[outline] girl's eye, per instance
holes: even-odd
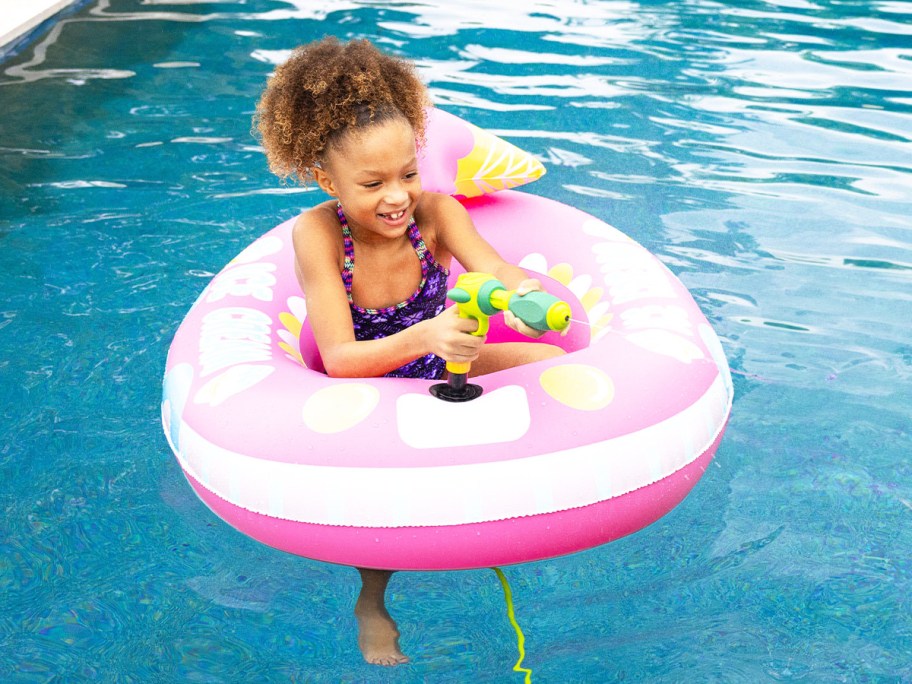
[[[380,187],[381,183],[379,181],[375,182],[367,183],[363,184],[363,187],[370,189],[375,189],[379,187]]]

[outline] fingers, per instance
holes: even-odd
[[[478,321],[459,317],[457,308],[452,306],[434,320],[433,353],[448,361],[455,362],[471,362],[477,358],[485,342],[486,337],[469,334],[478,330]]]
[[[526,336],[534,339],[538,339],[544,335],[545,331],[541,331],[531,327],[515,316],[510,310],[504,312],[505,322],[509,327]],[[534,291],[543,291],[542,285],[539,279],[529,278],[520,282],[516,289],[516,295],[522,296]]]
[[[504,321],[508,327],[528,337],[535,339],[542,337],[545,333],[545,331],[540,331],[527,325],[520,319],[514,315],[511,311],[508,310],[504,312]]]
[[[532,291],[543,291],[541,283],[538,279],[531,278],[521,281],[515,289],[517,296],[522,296]]]
[[[462,333],[473,333],[477,331],[479,327],[479,323],[476,319],[459,317],[457,304],[449,307],[441,314],[440,318],[444,321],[446,325],[452,325],[457,330]]]
[[[448,361],[455,362],[471,362],[477,359],[484,344],[485,336],[476,336],[458,332],[454,337],[444,342],[438,355]]]

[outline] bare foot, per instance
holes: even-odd
[[[367,663],[386,666],[393,666],[409,662],[409,658],[399,648],[399,632],[395,623],[385,609],[375,610],[366,609],[360,605],[356,605],[355,612],[359,627],[358,644]]]
[[[358,643],[364,658],[368,663],[386,666],[393,666],[409,662],[409,658],[400,650],[398,628],[385,607],[385,591],[393,572],[359,568],[362,581],[362,586],[354,611],[359,627]]]

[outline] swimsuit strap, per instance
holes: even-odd
[[[408,233],[410,242],[419,259],[421,267],[421,281],[417,289],[408,299],[393,306],[382,309],[368,309],[354,305],[351,291],[352,287],[354,263],[354,245],[350,230],[341,203],[337,203],[337,213],[342,229],[344,252],[344,263],[342,273],[342,277],[348,300],[351,305],[370,313],[377,313],[401,308],[415,299],[421,292],[425,284],[428,272],[431,265],[436,263],[433,256],[427,249],[413,216],[409,218]]]
[[[344,251],[344,264],[342,272],[342,277],[350,304],[352,301],[351,289],[352,285],[354,262],[354,247],[353,242],[348,224],[342,208],[341,203],[337,203],[337,214],[342,228]]]

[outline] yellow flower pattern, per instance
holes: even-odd
[[[283,327],[278,332],[280,340],[278,344],[288,357],[306,367],[300,352],[300,336],[303,323],[306,316],[306,305],[303,297],[293,296],[288,298],[287,305],[289,310],[279,314],[279,319]]]
[[[599,339],[610,330],[613,314],[609,311],[610,303],[604,299],[604,289],[598,286],[592,287],[592,277],[585,274],[576,275],[572,265],[565,262],[554,264],[549,267],[546,257],[539,253],[527,255],[519,262],[519,266],[539,273],[543,273],[564,285],[577,296],[587,316],[590,332],[590,341],[594,342]]]

